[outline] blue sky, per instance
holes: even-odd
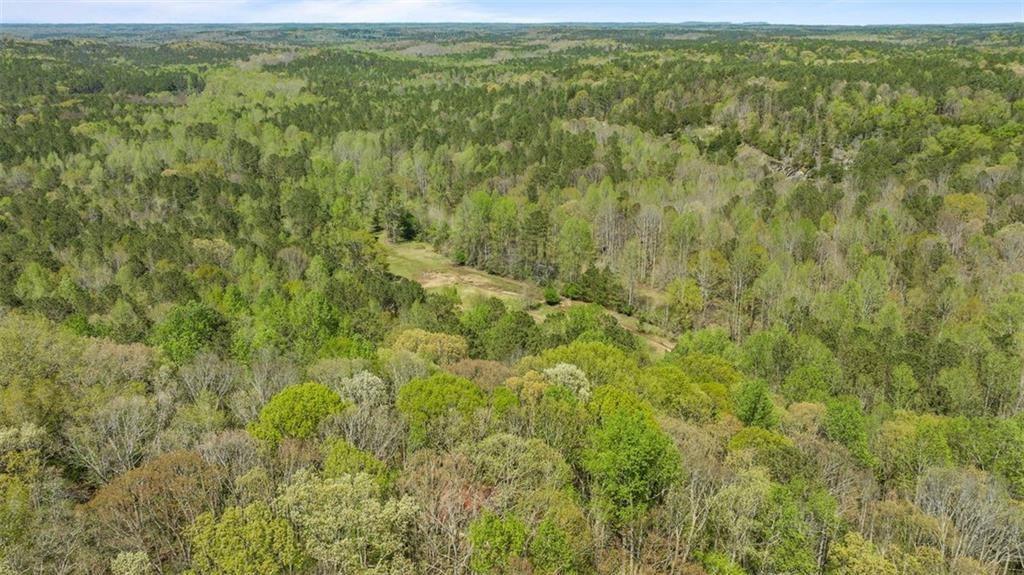
[[[802,24],[863,24],[1024,22],[1024,0],[991,0],[973,1],[923,0],[638,0],[627,2],[604,0],[287,0],[0,0],[0,23],[174,23],[193,22],[216,23],[293,22],[562,22],[566,21],[611,22],[682,22],[686,21],[731,22],[760,22]]]

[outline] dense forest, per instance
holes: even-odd
[[[657,26],[29,26],[5,25],[0,38],[0,574],[347,574],[1008,575],[1024,568],[1024,26],[899,27]],[[393,272],[390,254],[406,242],[425,242],[456,265],[534,285],[543,298],[466,296],[457,286],[423,285]],[[667,353],[647,344],[651,333],[675,343]]]

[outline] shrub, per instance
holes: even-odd
[[[544,300],[546,304],[552,306],[557,305],[561,302],[561,297],[558,292],[556,288],[552,286],[546,286],[543,293]]]

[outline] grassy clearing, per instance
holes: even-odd
[[[421,242],[405,242],[397,244],[387,243],[389,250],[389,268],[392,273],[415,281],[428,290],[455,286],[464,304],[480,297],[497,297],[508,303],[528,308],[541,302],[542,290],[534,284],[502,277],[473,268],[457,265],[428,244]]]
[[[582,303],[564,299],[558,306],[544,305],[542,289],[534,283],[506,278],[473,268],[458,265],[426,243],[416,242],[391,243],[382,240],[389,252],[389,270],[394,274],[415,281],[428,290],[435,290],[454,287],[465,305],[481,298],[496,297],[515,307],[527,310],[535,319],[540,320],[555,312]],[[651,332],[651,326],[641,324],[639,319],[609,310],[605,311],[611,315],[627,330],[645,340],[656,355],[672,350],[673,343],[670,338]]]

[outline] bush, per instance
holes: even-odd
[[[561,297],[559,294],[557,289],[552,286],[546,286],[543,293],[544,300],[546,304],[552,306],[557,305],[561,302]]]

